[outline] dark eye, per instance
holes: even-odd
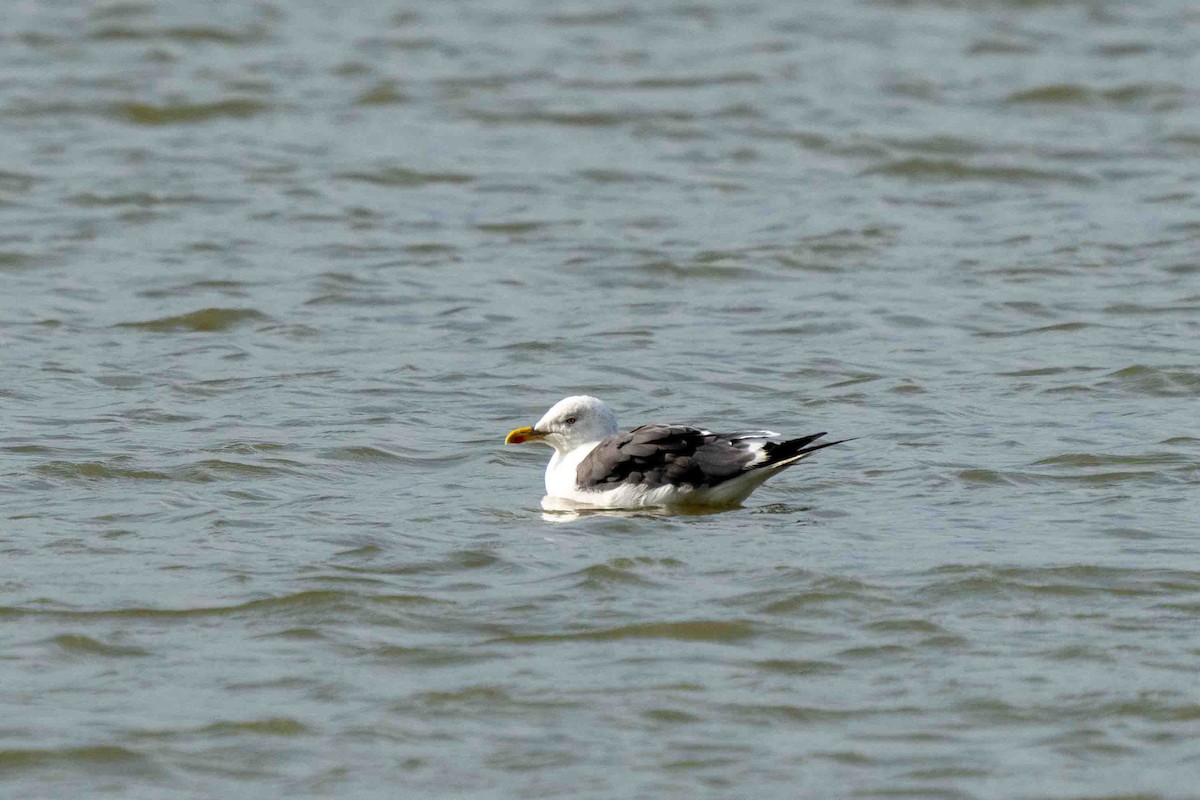
[[[568,425],[574,425],[577,421],[576,417],[572,416],[567,418],[563,421]]]

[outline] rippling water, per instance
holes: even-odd
[[[1192,0],[884,0],[847,3],[454,3],[438,4],[17,2],[0,25],[0,383],[5,523],[0,534],[0,795],[7,797],[654,797],[1185,798],[1200,786],[1200,545],[1200,198],[1200,13]],[[694,516],[542,514],[543,452],[500,447],[505,431],[533,421],[559,396],[585,391],[605,397],[630,425],[657,419],[857,437],[766,484],[740,511]]]

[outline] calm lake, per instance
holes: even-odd
[[[1200,7],[1192,0],[949,0],[354,3],[12,0],[0,18],[0,797],[148,800],[211,798],[967,799],[1196,798],[1200,781]],[[737,510],[699,516],[543,512],[545,449],[502,447],[503,435],[577,392],[603,397],[627,427],[656,420],[853,438],[772,479]]]

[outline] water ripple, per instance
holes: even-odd
[[[163,317],[144,321],[119,323],[116,328],[129,328],[158,333],[191,332],[211,333],[228,331],[245,324],[269,319],[265,314],[255,309],[243,308],[206,308],[184,314]]]
[[[154,126],[201,123],[223,118],[246,119],[262,115],[274,110],[272,105],[264,101],[248,98],[230,98],[204,103],[187,103],[177,102],[158,105],[144,102],[119,103],[108,110],[111,115],[121,120],[140,125]]]
[[[612,628],[565,633],[533,634],[506,636],[492,641],[499,643],[528,644],[567,641],[618,641],[628,639],[659,639],[700,642],[728,643],[752,637],[755,629],[747,622],[714,620],[687,620],[672,622],[659,622],[627,625]]]

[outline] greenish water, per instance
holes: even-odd
[[[375,6],[318,1],[292,4],[15,2],[0,14],[0,491],[0,795],[7,797],[902,798],[1186,798],[1200,786],[1200,543],[1200,110],[1200,11],[1185,0],[569,4],[494,2]],[[859,437],[771,480],[738,511],[692,516],[543,514],[543,452],[501,447],[504,434],[578,391],[603,396],[628,426],[654,420]]]

